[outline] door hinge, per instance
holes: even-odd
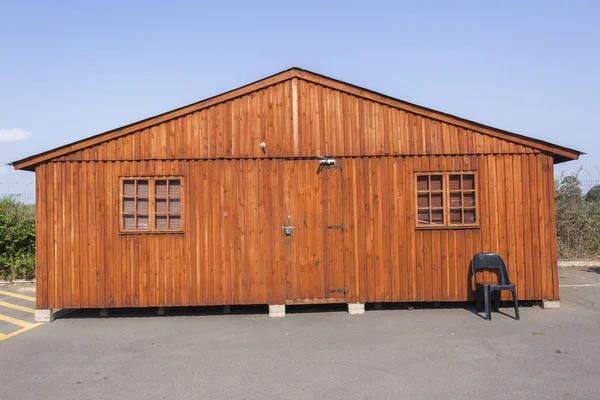
[[[340,224],[342,225],[334,225],[326,226],[327,229],[342,229],[340,230],[344,231],[344,224]]]
[[[337,289],[331,290],[328,292],[335,293],[342,293],[346,294],[346,288],[340,288],[342,289]]]

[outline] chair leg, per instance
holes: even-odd
[[[485,285],[483,289],[484,291],[484,300],[485,306],[486,320],[491,321],[491,314],[490,310],[491,306],[490,301],[490,293],[489,286]]]
[[[518,305],[518,302],[515,289],[511,290],[513,296],[514,304],[516,319],[519,320],[520,320]]]
[[[493,305],[493,306],[492,310],[498,312],[500,308],[501,291],[494,291],[490,293],[490,298]]]

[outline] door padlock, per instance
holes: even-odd
[[[282,230],[287,236],[291,236],[292,232],[294,231],[294,227],[288,224],[292,223],[291,222],[291,216],[292,215],[288,214],[287,218],[288,222],[287,220],[288,225],[286,226],[282,226]]]

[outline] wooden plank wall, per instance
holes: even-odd
[[[58,161],[107,160],[142,160],[268,158],[312,157],[317,155],[338,156],[432,155],[515,154],[540,152],[529,147],[452,125],[298,79],[297,79],[299,134],[295,141],[293,135],[293,93],[291,80],[157,125],[59,158]],[[265,152],[259,146],[264,141],[267,145]]]
[[[285,200],[280,187],[294,185],[299,176],[286,174],[291,158],[307,158],[322,155],[337,157],[345,166],[342,175],[344,233],[343,250],[348,301],[456,301],[470,299],[468,268],[471,254],[480,251],[498,251],[508,262],[511,278],[516,280],[520,299],[558,299],[553,188],[553,159],[541,151],[295,78],[62,157],[36,167],[37,205],[38,308],[67,308],[233,304],[283,304],[286,299],[285,257],[290,251],[280,239]],[[119,235],[118,228],[118,176],[169,175],[182,175],[186,186],[184,202],[185,234]],[[414,177],[415,171],[478,170],[481,228],[461,230],[415,230]],[[259,147],[263,140],[267,145],[265,152]]]
[[[345,232],[344,244],[347,286],[349,290],[347,301],[387,302],[422,301],[458,301],[473,300],[469,266],[472,255],[478,252],[497,252],[506,260],[511,279],[517,283],[518,295],[520,300],[558,299],[557,255],[553,214],[554,210],[553,161],[550,156],[539,155],[527,155],[355,158],[344,160],[345,223],[348,228]],[[478,171],[480,228],[476,229],[415,229],[415,205],[414,172],[447,171]]]
[[[277,164],[260,164],[258,160],[217,161],[115,162],[68,162],[44,164],[36,168],[37,186],[37,308],[73,308],[170,306],[225,304],[281,304],[285,302],[285,267],[281,267],[279,248],[271,249],[272,232],[280,232],[279,193],[272,193],[271,188],[278,188]],[[118,176],[183,175],[185,188],[184,210],[185,216],[184,234],[119,234]],[[277,226],[267,226],[276,221]],[[257,197],[261,188],[262,198]]]
[[[291,179],[284,174],[286,160],[246,160],[107,162],[55,162],[37,166],[37,308],[74,308],[285,303],[286,282],[284,260],[286,249],[281,234],[283,215],[281,182]],[[459,301],[470,299],[468,268],[471,254],[481,251],[499,252],[507,261],[511,278],[516,281],[520,299],[558,299],[558,287],[553,194],[553,162],[551,157],[543,154],[504,155],[399,157],[363,157],[340,159],[344,164],[343,176],[344,256],[347,301]],[[170,175],[185,176],[185,234],[123,235],[118,234],[118,177],[130,175]],[[415,230],[414,172],[440,170],[479,170],[480,229],[454,230]]]

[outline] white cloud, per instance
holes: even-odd
[[[32,134],[22,129],[16,128],[10,129],[0,129],[0,142],[5,142],[20,141],[28,139]]]

